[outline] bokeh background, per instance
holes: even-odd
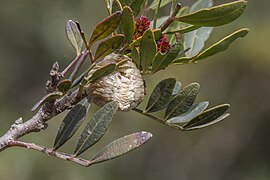
[[[244,27],[249,27],[251,31],[244,39],[239,39],[226,51],[197,64],[170,67],[166,70],[146,78],[149,92],[159,80],[169,77],[175,77],[185,85],[194,81],[201,83],[201,89],[198,100],[209,100],[211,106],[227,102],[231,104],[231,116],[217,125],[193,132],[180,132],[157,123],[134,112],[118,113],[108,131],[102,140],[84,154],[85,158],[92,156],[98,149],[117,138],[130,133],[142,130],[151,131],[154,135],[153,139],[142,147],[123,157],[88,168],[81,167],[75,164],[63,161],[31,150],[12,148],[0,153],[0,180],[7,180],[83,180],[87,179],[108,180],[135,180],[139,179],[148,180],[253,180],[270,180],[270,130],[270,97],[269,93],[270,85],[270,53],[269,49],[270,33],[269,13],[270,1],[266,0],[250,0],[246,11],[241,18],[231,24],[216,29],[207,44],[213,43],[235,30]],[[4,133],[16,119],[22,116],[25,120],[33,115],[30,110],[34,103],[45,93],[44,86],[52,63],[57,60],[63,69],[74,56],[74,51],[65,37],[64,26],[68,19],[78,20],[88,36],[96,24],[107,15],[104,2],[100,0],[46,0],[0,0],[0,135]],[[45,131],[23,137],[25,141],[51,146],[53,142],[63,114],[49,122],[49,128]],[[79,133],[61,150],[72,153]],[[191,4],[195,0],[180,0],[183,5]],[[229,1],[216,0],[215,4]]]

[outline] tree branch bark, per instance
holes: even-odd
[[[81,158],[73,157],[75,156],[66,153],[54,151],[52,148],[48,148],[40,145],[37,145],[33,143],[29,143],[18,141],[10,141],[9,146],[10,147],[21,147],[34,150],[40,152],[41,152],[48,155],[53,156],[60,159],[70,161],[83,166],[88,167],[91,165],[91,161],[90,160],[86,160]]]
[[[21,137],[27,134],[34,132],[38,132],[47,128],[47,121],[66,110],[71,108],[79,102],[85,97],[86,97],[86,93],[84,93],[78,97],[78,89],[73,92],[67,92],[64,96],[57,100],[52,100],[48,102],[41,106],[37,113],[31,118],[24,123],[22,117],[15,121],[15,123],[11,125],[11,127],[0,139],[0,152],[11,146],[13,142],[18,140]],[[52,70],[50,72],[51,80],[47,81],[46,86],[47,93],[53,92],[57,90],[57,85],[63,76],[59,71],[59,66],[57,62],[52,66]]]

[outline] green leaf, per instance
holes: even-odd
[[[135,17],[138,16],[141,10],[142,5],[144,4],[142,3],[146,0],[134,0],[134,1],[130,6],[133,11],[133,13]]]
[[[208,110],[207,110],[201,114],[200,114],[185,124],[183,127],[184,130],[193,130],[198,129],[209,126],[221,121],[222,120],[228,116],[229,116],[229,113],[225,114],[224,113],[228,110],[229,106],[229,104],[225,104],[223,105],[217,106]]]
[[[191,50],[186,53],[187,58],[188,57],[192,57],[198,54],[203,48],[205,44],[205,41],[209,38],[211,33],[213,29],[212,27],[202,27],[194,31],[184,34],[184,49],[189,48],[191,48]]]
[[[138,51],[136,47],[133,47],[131,53],[131,58],[138,68],[140,68],[141,64],[140,66],[140,56]]]
[[[98,69],[88,78],[88,82],[93,82],[112,73],[116,68],[118,66],[115,64],[110,64],[106,65]]]
[[[180,51],[181,47],[179,44],[175,44],[175,45],[171,47],[168,53],[164,54],[158,52],[155,57],[152,64],[152,68],[151,72],[154,73],[162,69],[164,69],[174,61],[177,57]]]
[[[209,8],[213,6],[213,0],[199,0],[195,2],[191,7],[189,11],[190,13],[200,10],[204,8]]]
[[[212,27],[201,27],[201,28],[198,26],[188,26],[188,27],[184,29],[186,31],[192,31],[185,34],[184,35],[184,49],[189,48],[191,48],[191,50],[186,53],[187,58],[188,57],[192,57],[198,53],[202,50],[205,44],[205,41],[209,38],[211,33],[213,29]],[[193,12],[203,8],[208,8],[212,6],[213,4],[212,0],[199,0],[190,8],[190,12]],[[183,29],[181,31],[183,32]]]
[[[82,153],[97,142],[98,141],[99,141],[106,131],[108,127],[112,120],[112,119],[118,108],[118,103],[114,101],[112,101],[103,106],[100,110],[95,113],[93,117],[86,126],[82,133],[78,142],[74,154],[78,155]]]
[[[184,64],[194,62],[207,58],[216,54],[223,51],[227,50],[232,42],[233,42],[240,37],[243,37],[247,35],[250,29],[244,28],[235,32],[224,38],[210,47],[193,57],[184,57],[176,59],[173,63],[174,64]]]
[[[74,48],[76,51],[78,56],[81,52],[81,49],[83,45],[83,39],[82,39],[80,31],[76,23],[77,22],[75,22],[71,20],[69,20],[66,25],[66,33],[67,37],[71,44]]]
[[[170,29],[165,31],[164,33],[167,34],[171,34],[178,33],[182,34],[190,32],[200,28],[202,26],[198,26],[190,25],[191,26],[187,26],[179,29],[174,30],[170,30]]]
[[[178,18],[176,19],[179,21],[198,26],[207,26],[212,27],[219,26],[230,23],[231,22],[235,20],[239,17],[241,16],[245,9],[247,4],[247,1],[243,0],[239,0],[231,3],[224,4],[210,8],[203,9],[190,14],[188,14]]]
[[[54,93],[50,93],[44,96],[35,104],[31,110],[32,111],[34,111],[39,107],[47,102],[51,100],[54,100],[58,98],[63,96],[63,93],[61,92],[52,92]]]
[[[148,7],[153,10],[154,10],[158,8],[159,0],[154,0],[150,6]],[[160,7],[160,8],[163,7],[171,2],[173,0],[162,0]]]
[[[58,149],[60,147],[72,137],[78,129],[84,120],[85,118],[90,105],[87,98],[85,98],[81,104],[78,104],[71,109],[67,115],[66,115],[61,124],[57,135],[54,144],[54,150]]]
[[[158,83],[151,94],[149,99],[148,102],[145,112],[155,112],[163,109],[166,108],[172,97],[172,94],[175,87],[176,81],[174,78],[167,78],[169,79],[165,79]]]
[[[154,57],[157,51],[157,46],[155,41],[153,31],[152,33],[151,29],[149,29],[145,31],[142,37],[142,39],[140,43],[140,55],[141,65],[144,72],[148,71],[149,66],[151,65]]]
[[[233,42],[240,37],[244,37],[248,34],[249,30],[250,29],[245,28],[237,31],[224,38],[210,47],[205,50],[198,55],[197,55],[195,59],[196,61],[199,60],[206,58],[223,51],[227,50],[232,42]]]
[[[117,11],[122,11],[122,6],[120,2],[118,1],[120,0],[114,0],[112,4],[112,13],[116,12]]]
[[[167,120],[166,124],[167,123],[172,124],[180,124],[180,125],[187,122],[195,117],[199,114],[201,113],[208,107],[209,103],[210,102],[204,101],[196,105],[193,105],[189,111],[179,116],[171,118],[172,119]]]
[[[181,82],[177,81],[176,82],[176,83],[172,93],[172,97],[175,97],[179,92],[181,88]]]
[[[140,132],[139,132],[128,135],[118,139],[112,142],[105,147],[100,151],[90,160],[92,165],[93,164],[94,164],[106,161],[123,155],[139,147],[148,141],[152,136],[152,134],[148,132],[142,132],[144,131]]]
[[[122,6],[127,6],[131,7],[132,10],[135,17],[138,16],[141,10],[141,8],[143,4],[144,0],[118,0],[121,2]]]
[[[153,30],[154,36],[156,41],[159,40],[162,34],[160,29],[155,29],[157,30]],[[134,47],[139,46],[141,41],[142,37],[137,38],[135,41],[132,42],[130,46]]]
[[[127,6],[126,5],[123,9],[122,21],[121,22],[122,28],[125,36],[128,43],[131,43],[133,39],[133,35],[135,30],[135,25],[133,13],[131,8]]]
[[[125,36],[120,34],[116,35],[100,43],[96,51],[95,58],[96,59],[101,58],[113,52],[121,46],[125,39]]]
[[[122,16],[122,12],[120,11],[116,11],[111,15],[101,21],[96,27],[90,39],[89,44],[89,48],[95,42],[108,36],[113,32],[115,31],[119,24],[121,20]]]
[[[187,86],[174,98],[172,100],[167,107],[167,108],[165,112],[165,119],[169,119],[173,117],[175,117],[187,112],[190,109],[194,102],[198,93],[200,85],[197,83],[192,83]]]
[[[57,86],[58,90],[62,92],[62,93],[66,93],[71,87],[72,85],[72,81],[68,79],[63,79],[65,80],[60,81]]]

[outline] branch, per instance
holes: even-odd
[[[21,147],[34,150],[48,155],[53,156],[60,159],[70,161],[83,166],[88,167],[93,164],[92,163],[90,160],[86,160],[81,158],[74,157],[74,155],[69,154],[61,152],[54,151],[52,148],[48,148],[40,145],[37,145],[33,143],[29,143],[18,141],[12,141],[9,143],[9,147]]]
[[[180,3],[177,3],[175,9],[174,10],[168,19],[161,25],[160,30],[163,31],[175,20],[175,17],[181,8],[182,7]]]
[[[17,140],[21,137],[27,134],[34,132],[38,132],[47,128],[47,124],[46,122],[54,117],[59,114],[75,105],[83,99],[86,95],[85,90],[79,98],[77,95],[78,89],[73,92],[67,92],[64,96],[57,100],[52,100],[44,104],[38,111],[34,116],[25,122],[20,118],[16,120],[14,124],[12,124],[10,129],[0,138],[0,152],[4,150],[9,147],[12,143]],[[57,62],[54,64],[50,73],[51,77],[51,80],[47,81],[46,86],[47,93],[54,92],[57,88],[58,83],[62,77],[62,73],[58,72],[59,66]]]

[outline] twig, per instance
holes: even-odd
[[[77,97],[78,90],[73,91],[75,92],[70,92],[64,95],[64,96],[57,100],[53,100],[46,103],[42,106],[34,116],[25,122],[23,122],[22,117],[15,121],[15,122],[7,132],[1,137],[0,138],[0,152],[9,147],[9,143],[17,140],[21,137],[27,134],[29,134],[33,132],[38,132],[47,128],[47,126],[48,126],[46,122],[48,121],[60,113],[61,113],[67,109],[69,109],[76,104],[85,97],[86,97],[86,93],[82,93],[81,97]],[[51,71],[50,75],[52,76],[52,80],[47,82],[46,88],[47,90],[51,90],[56,89],[57,83],[60,79],[54,77],[57,73],[58,75],[62,74],[58,72],[59,66],[58,67],[56,62]]]
[[[162,24],[160,28],[162,32],[163,31],[175,20],[175,17],[181,8],[182,7],[180,3],[177,3],[175,9],[174,10],[168,19]]]
[[[162,0],[159,0],[157,9],[155,10],[154,19],[153,25],[153,29],[156,29],[157,22],[157,18],[159,11]]]
[[[74,65],[78,62],[80,58],[83,54],[82,52],[81,54],[77,55],[75,59],[62,71],[62,75],[65,76],[69,70],[73,67],[74,67]]]
[[[74,69],[71,75],[70,76],[70,80],[73,82],[76,76],[80,69],[86,58],[89,53],[89,51],[87,50],[85,51],[83,51],[82,55],[81,55],[79,60]]]
[[[81,158],[74,157],[73,155],[61,152],[55,151],[51,148],[49,148],[39,145],[37,145],[33,143],[29,143],[18,141],[10,141],[8,144],[9,147],[21,147],[34,150],[48,155],[53,156],[60,159],[70,161],[83,166],[88,167],[92,164],[90,160],[86,160]]]

